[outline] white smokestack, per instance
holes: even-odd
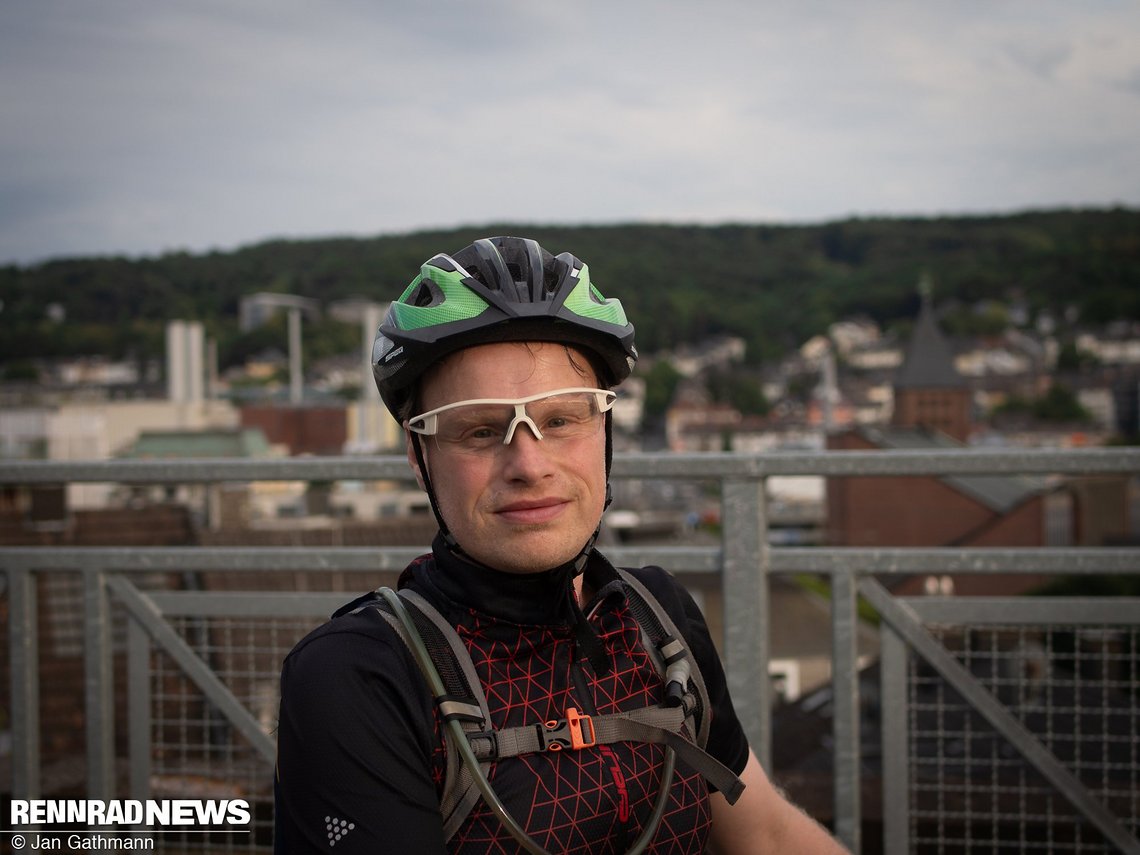
[[[385,313],[387,304],[369,303],[365,305],[362,317],[362,343],[361,388],[357,404],[358,420],[358,443],[374,445],[378,440],[381,401],[373,379],[372,361],[372,350],[377,331]]]
[[[167,387],[168,399],[173,402],[184,403],[202,402],[204,395],[205,374],[204,369],[204,331],[201,323],[176,320],[168,323],[166,335],[167,367]]]

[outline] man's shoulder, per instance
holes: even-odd
[[[296,644],[286,658],[287,663],[314,647],[327,652],[330,648],[353,647],[361,640],[378,642],[389,648],[406,651],[406,646],[378,609],[383,599],[378,589],[357,596],[337,609],[326,622],[313,629]],[[414,577],[418,568],[432,560],[430,554],[425,554],[412,562],[402,573],[396,587],[414,586]]]
[[[654,565],[639,567],[622,567],[621,570],[631,575],[644,585],[652,590],[659,588],[666,590],[678,585],[676,578],[668,571],[662,567]]]
[[[621,571],[630,575],[654,596],[662,606],[668,610],[672,608],[677,608],[684,612],[684,601],[687,595],[683,586],[670,572],[659,566],[650,565],[642,567],[621,567]]]
[[[364,645],[366,649],[378,645],[383,648],[404,648],[397,634],[376,608],[382,600],[378,592],[374,591],[359,596],[337,609],[327,621],[313,629],[294,645],[285,660],[295,662],[300,659],[319,657],[334,650],[343,652]]]
[[[688,589],[673,574],[661,567],[652,565],[644,567],[622,567],[622,572],[628,573],[652,595],[659,605],[680,630],[692,643],[694,633],[708,634],[707,620],[700,606]]]

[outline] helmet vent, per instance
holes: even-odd
[[[561,277],[558,270],[548,269],[544,271],[543,282],[543,292],[547,295],[551,295],[556,294]]]
[[[443,301],[443,295],[438,289],[433,287],[434,283],[426,279],[420,283],[421,284],[408,302],[417,307],[430,307]]]

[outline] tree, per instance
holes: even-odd
[[[712,374],[709,379],[709,391],[716,402],[728,404],[744,415],[766,415],[770,409],[770,405],[764,394],[758,377],[744,372],[724,371]]]
[[[1058,353],[1056,369],[1060,372],[1078,372],[1086,368],[1095,366],[1098,362],[1096,356],[1078,348],[1073,340],[1069,339],[1062,344]]]
[[[939,280],[939,302],[1007,301],[1014,292],[1027,296],[1032,311],[1060,318],[1074,302],[1084,323],[1140,318],[1140,209],[1038,212],[998,217],[855,219],[823,225],[781,225],[549,227],[506,223],[365,239],[274,241],[229,252],[174,253],[155,258],[68,259],[28,267],[0,266],[0,297],[5,335],[0,336],[0,360],[73,356],[130,340],[142,357],[162,359],[161,335],[138,345],[138,336],[121,332],[138,322],[160,330],[172,318],[200,319],[233,358],[253,345],[237,342],[236,310],[243,295],[274,288],[326,302],[363,294],[387,299],[400,293],[424,260],[441,251],[454,251],[487,234],[527,234],[554,252],[569,250],[590,265],[591,276],[604,295],[621,299],[638,329],[638,344],[648,353],[725,332],[746,338],[750,363],[775,359],[840,318],[864,314],[884,327],[917,314],[915,287],[923,270],[930,270]],[[977,331],[998,331],[1008,320],[996,307],[990,316],[954,318]],[[312,337],[306,324],[306,348],[335,347],[340,335],[329,328]],[[45,324],[45,311],[54,303],[64,308],[68,323]],[[80,328],[90,324],[114,331],[103,337]]]
[[[1055,382],[1045,394],[1036,400],[1033,409],[1033,413],[1035,417],[1044,421],[1061,422],[1083,422],[1091,420],[1091,415],[1079,402],[1075,394],[1065,385]]]
[[[643,375],[646,384],[645,403],[644,407],[646,417],[659,418],[663,416],[671,402],[677,386],[682,376],[671,363],[663,359],[658,359]]]

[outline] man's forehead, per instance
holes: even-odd
[[[558,342],[528,341],[481,344],[459,350],[449,354],[426,370],[421,379],[419,394],[421,405],[438,406],[448,402],[434,400],[441,395],[447,397],[466,396],[465,390],[453,388],[475,378],[472,374],[482,375],[492,366],[513,364],[533,375],[541,366],[552,366],[555,370],[566,367],[582,380],[580,385],[597,385],[598,377],[587,355],[575,346]]]

